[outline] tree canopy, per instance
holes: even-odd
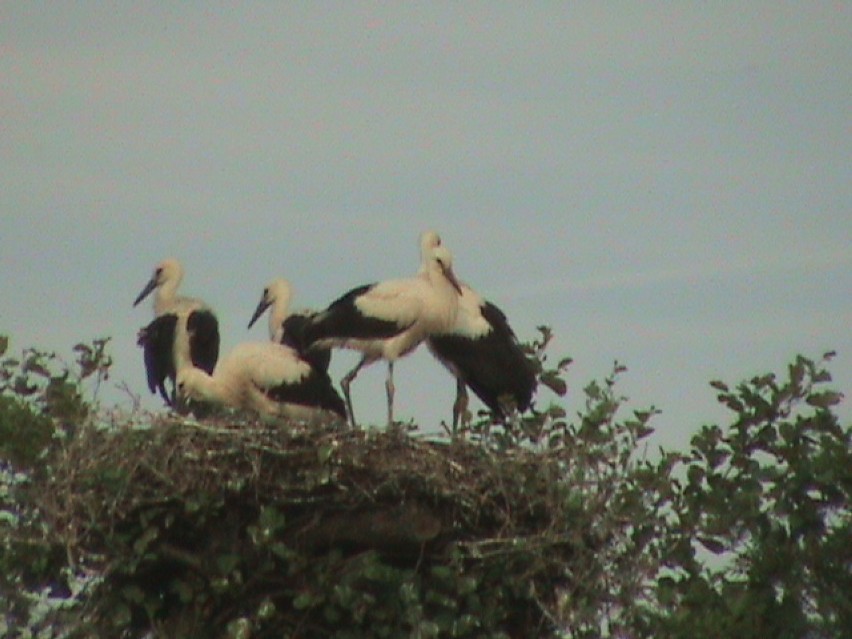
[[[852,489],[852,426],[839,424],[835,409],[844,397],[830,386],[830,353],[816,360],[797,355],[783,375],[765,374],[738,383],[711,381],[712,391],[730,412],[730,423],[701,425],[687,450],[643,452],[657,409],[632,409],[618,391],[619,364],[608,378],[586,384],[584,408],[571,417],[557,400],[503,424],[482,413],[456,432],[426,434],[423,425],[399,424],[390,429],[353,431],[330,425],[262,421],[224,411],[203,417],[118,413],[97,405],[97,387],[108,379],[111,362],[106,338],[74,346],[72,363],[33,348],[9,357],[7,338],[0,338],[0,581],[0,628],[9,637],[448,637],[844,637],[852,627],[852,520],[849,506]],[[528,346],[542,384],[563,395],[569,359],[548,362],[549,330]]]

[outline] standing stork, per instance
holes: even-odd
[[[307,310],[290,314],[289,307],[292,296],[292,287],[288,279],[278,278],[268,284],[264,289],[260,300],[248,324],[249,330],[266,310],[270,309],[268,321],[270,341],[286,345],[296,350],[302,358],[308,361],[313,367],[327,372],[330,362],[331,353],[329,349],[316,347],[304,348],[301,341],[305,323],[316,313]]]
[[[212,374],[200,368],[189,366],[182,367],[177,374],[177,390],[179,398],[223,404],[236,408],[252,410],[266,416],[281,416],[304,420],[313,420],[331,415],[346,419],[345,406],[326,372],[315,368],[294,350],[284,345],[271,342],[250,342],[239,344],[219,362]]]
[[[382,358],[389,364],[386,382],[388,425],[393,424],[393,366],[397,359],[410,353],[431,334],[448,331],[455,324],[460,288],[452,269],[452,257],[435,232],[421,233],[421,267],[419,273],[413,278],[391,280],[360,286],[349,291],[306,322],[302,332],[302,342],[308,346],[338,347],[362,351],[361,361],[340,381],[352,426],[356,427],[350,393],[350,385],[362,368]]]
[[[431,335],[427,342],[429,350],[457,379],[457,394],[453,409],[453,430],[464,415],[468,406],[467,386],[471,389],[490,410],[502,418],[506,418],[508,406],[523,412],[529,407],[537,384],[535,368],[522,349],[502,310],[484,299],[466,284],[462,284],[457,319],[451,331]]]
[[[133,303],[134,308],[154,290],[154,320],[139,331],[137,343],[143,348],[148,385],[152,394],[158,391],[168,406],[174,405],[176,386],[176,373],[182,367],[191,364],[212,374],[218,358],[220,341],[217,318],[209,307],[201,300],[177,295],[177,290],[183,278],[183,268],[176,259],[170,258],[158,263],[150,279]],[[173,386],[171,395],[166,391],[165,382],[169,378]]]

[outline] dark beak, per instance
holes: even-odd
[[[156,276],[149,281],[134,301],[133,306],[135,307],[151,293],[157,286],[157,281]]]
[[[272,304],[264,298],[258,304],[248,324],[248,328],[251,329],[254,324],[258,319],[266,310]]]
[[[453,272],[451,267],[446,266],[441,262],[441,268],[444,275],[447,279],[453,286],[460,295],[462,295],[462,291],[461,286]]]

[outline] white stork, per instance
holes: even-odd
[[[174,405],[176,372],[182,367],[190,364],[211,373],[218,359],[220,341],[217,318],[209,307],[201,300],[176,295],[183,276],[183,268],[176,259],[170,258],[162,261],[155,268],[151,278],[133,303],[134,308],[154,290],[154,320],[138,332],[138,344],[143,347],[148,385],[152,393],[159,392],[168,405]],[[166,392],[165,379],[171,379],[173,387],[171,396]]]
[[[470,388],[491,411],[505,419],[508,406],[524,412],[529,406],[537,384],[535,368],[524,352],[501,309],[484,299],[467,285],[463,283],[456,322],[451,331],[431,335],[427,342],[429,350],[457,379],[457,394],[453,409],[453,429],[465,414],[468,402],[466,386]]]
[[[305,310],[290,314],[289,307],[292,296],[292,287],[288,279],[278,278],[268,284],[264,289],[260,300],[248,324],[249,330],[266,310],[270,309],[268,321],[270,341],[286,345],[296,350],[301,357],[322,371],[327,371],[330,363],[331,353],[329,349],[316,347],[303,349],[300,341],[304,325],[315,312]]]
[[[237,408],[252,410],[265,416],[280,416],[303,420],[313,420],[334,415],[346,420],[345,407],[326,372],[316,369],[308,362],[300,358],[297,352],[287,346],[271,342],[247,342],[238,345],[219,362],[212,374],[193,366],[182,367],[177,374],[178,398],[222,404]]]
[[[393,423],[393,367],[395,360],[411,352],[431,334],[450,330],[456,319],[460,289],[452,269],[452,257],[435,232],[421,233],[421,270],[415,278],[390,280],[361,286],[349,291],[305,323],[302,334],[302,343],[308,346],[339,347],[360,350],[363,354],[357,365],[340,380],[352,426],[356,426],[350,395],[350,385],[362,368],[380,359],[385,359],[388,363],[386,386],[389,425]]]

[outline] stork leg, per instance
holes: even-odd
[[[372,359],[365,354],[352,370],[342,378],[340,384],[342,389],[351,426],[353,429],[357,428],[357,424],[355,420],[350,393],[350,385],[362,367],[372,362]]]
[[[453,434],[455,434],[458,425],[461,420],[463,425],[466,421],[466,416],[468,404],[468,395],[465,382],[461,378],[457,378],[457,392],[456,399],[453,405]]]
[[[388,425],[389,427],[393,425],[393,401],[395,390],[393,379],[393,361],[388,361],[388,375],[386,381],[386,388],[388,407]]]

